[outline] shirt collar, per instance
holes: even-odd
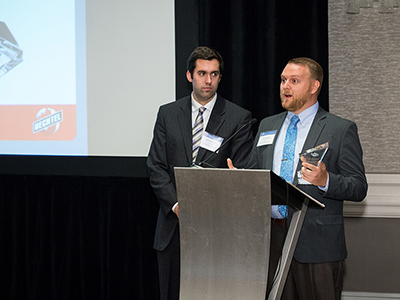
[[[193,91],[191,94],[191,104],[192,112],[197,112],[202,105],[201,105],[195,100],[193,96]],[[205,105],[203,106],[210,112],[211,112],[215,104],[217,97],[217,92],[214,97],[213,97],[211,101],[210,101]]]
[[[319,105],[318,100],[314,105],[303,111],[299,114],[298,115],[300,124],[303,125],[307,123],[314,118],[319,108]],[[288,112],[286,119],[290,121],[290,120],[294,114],[293,112]]]

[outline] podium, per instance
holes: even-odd
[[[181,273],[180,300],[228,299],[265,300],[266,294],[269,260],[271,220],[271,204],[285,204],[291,206],[295,211],[288,230],[282,253],[281,262],[276,274],[276,280],[267,299],[280,299],[306,212],[309,205],[325,206],[269,170],[237,170],[206,168],[175,168],[175,175],[180,217]]]

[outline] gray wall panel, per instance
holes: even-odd
[[[400,138],[400,87],[399,83],[400,73],[400,8],[394,8],[394,12],[389,14],[379,13],[379,2],[374,2],[373,8],[360,8],[360,14],[346,14],[346,0],[329,0],[329,103],[331,112],[345,118],[355,121],[359,128],[359,133],[364,152],[364,160],[367,173],[400,173],[400,160],[397,148]]]
[[[344,290],[349,291],[379,293],[400,293],[400,219],[368,218],[345,218],[346,241],[348,250],[348,258],[345,263],[346,267],[344,283]]]

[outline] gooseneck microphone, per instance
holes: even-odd
[[[247,126],[255,124],[257,121],[256,117],[255,119],[254,117],[253,119],[243,125],[226,140],[215,150],[207,157],[202,161],[201,162],[192,164],[192,167],[200,167],[207,166],[213,168],[215,168],[216,167],[212,165],[207,162],[222,148],[233,138],[242,130]]]

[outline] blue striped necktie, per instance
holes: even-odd
[[[196,118],[195,123],[192,130],[192,162],[195,162],[199,149],[199,147],[203,131],[204,124],[203,119],[203,114],[206,109],[205,107],[200,107],[199,110],[198,114]]]
[[[297,115],[293,115],[293,117],[291,118],[289,126],[287,130],[283,149],[283,153],[280,171],[280,176],[288,182],[292,183],[293,179],[293,172],[294,162],[295,150],[297,135],[297,123],[299,122],[299,118]],[[287,209],[285,205],[279,205],[278,210],[283,217],[287,217]]]

